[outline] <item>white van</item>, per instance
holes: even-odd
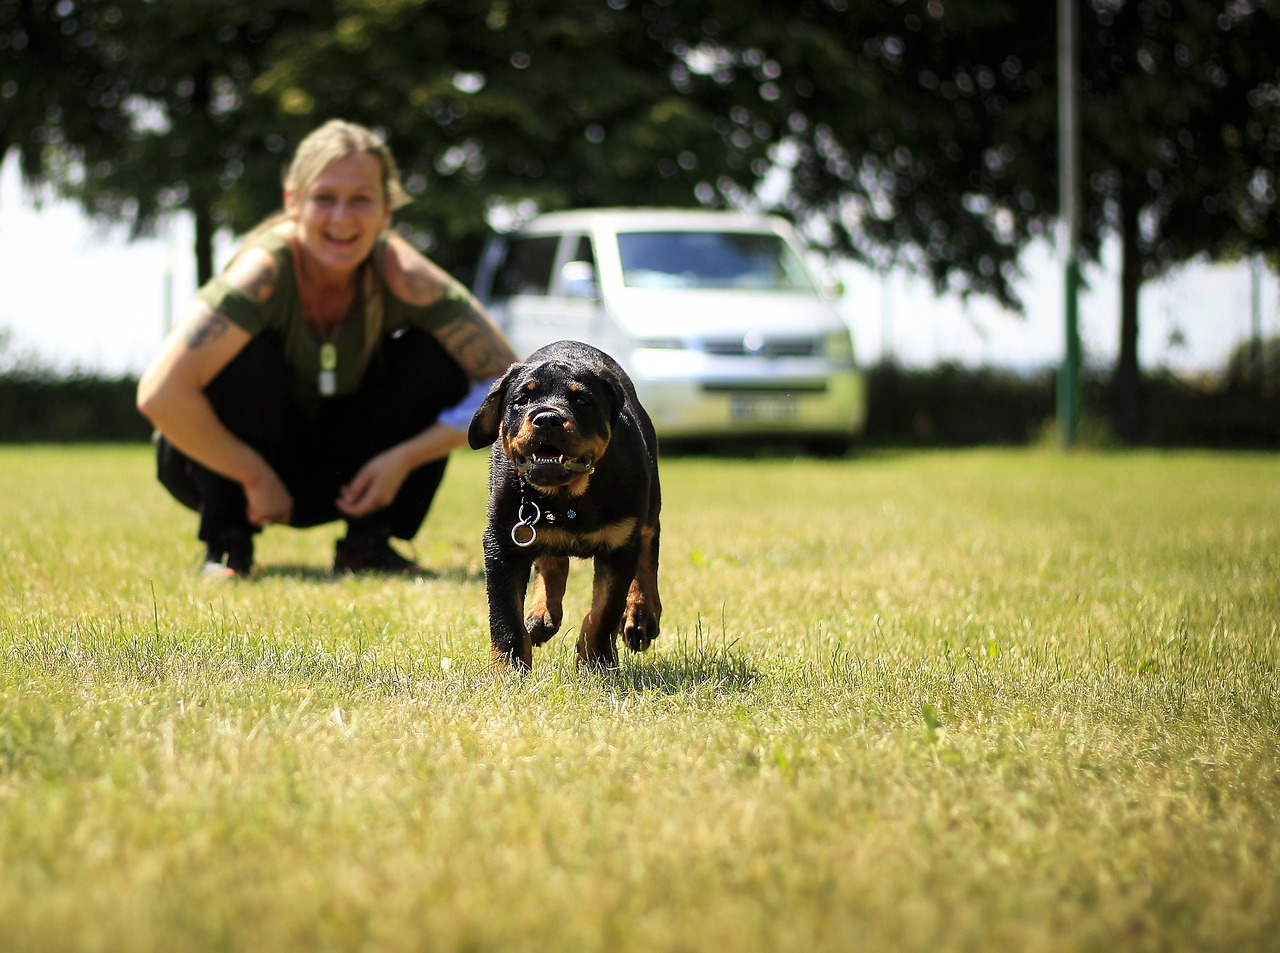
[[[598,209],[543,214],[513,233],[497,236],[487,245],[477,274],[476,292],[522,356],[559,338],[589,342],[615,357],[630,374],[659,435],[666,440],[781,437],[801,440],[818,450],[843,451],[863,429],[866,416],[865,380],[856,367],[850,332],[804,263],[804,249],[791,228],[779,218],[714,211],[638,209]]]

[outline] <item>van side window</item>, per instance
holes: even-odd
[[[502,299],[517,295],[547,295],[550,287],[553,266],[560,236],[519,237],[511,239],[505,258],[496,275],[493,292],[493,299]]]

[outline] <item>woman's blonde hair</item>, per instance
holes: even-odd
[[[412,201],[401,181],[397,164],[389,148],[381,137],[366,127],[334,118],[308,134],[298,146],[283,182],[286,191],[296,194],[305,191],[329,164],[353,154],[366,153],[373,156],[380,164],[384,194],[390,208],[395,211]]]

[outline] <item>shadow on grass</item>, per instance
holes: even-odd
[[[657,692],[673,695],[708,689],[717,692],[744,692],[754,687],[763,676],[754,660],[736,650],[736,641],[714,641],[707,637],[700,622],[692,635],[676,632],[673,640],[665,646],[660,638],[656,654],[634,655],[623,651],[619,668],[609,672],[607,677],[618,691],[625,692]]]
[[[290,579],[304,582],[333,584],[352,578],[352,573],[335,573],[329,568],[312,565],[286,563],[259,567],[254,579]],[[394,575],[368,573],[368,577],[386,579],[398,578],[407,581],[424,580],[444,581],[465,584],[484,583],[483,570],[471,569],[464,567],[455,567],[441,571],[425,568],[419,572]]]

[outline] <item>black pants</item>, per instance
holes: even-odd
[[[276,472],[295,499],[290,526],[309,527],[345,518],[334,504],[342,488],[371,457],[421,432],[464,396],[471,385],[463,371],[430,334],[411,329],[386,338],[372,359],[361,388],[354,396],[326,399],[317,418],[311,419],[289,398],[288,371],[277,346],[265,338],[254,338],[206,388],[205,393],[223,425],[260,453]],[[199,540],[216,543],[230,533],[257,532],[247,519],[247,502],[242,486],[189,459],[161,436],[157,442],[158,479],[180,503],[200,513]],[[360,519],[349,520],[349,530],[410,539],[418,532],[445,472],[447,457],[411,471],[391,505]]]

